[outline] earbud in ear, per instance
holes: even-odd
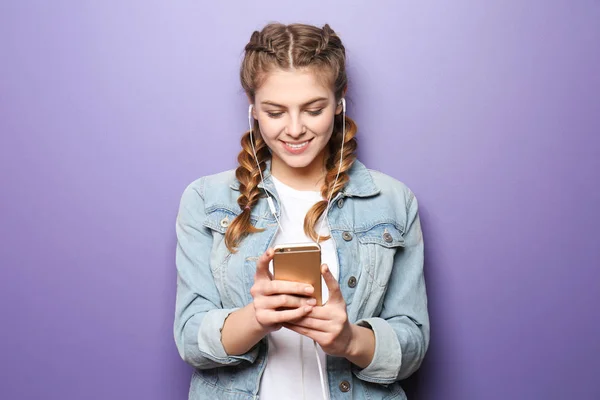
[[[248,124],[250,131],[251,135],[252,133],[254,119],[252,115],[253,108],[253,104],[250,104],[248,110]]]
[[[345,114],[346,110],[346,103],[345,98],[342,98],[340,101],[340,102],[342,106],[342,110]]]

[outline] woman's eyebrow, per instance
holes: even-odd
[[[329,100],[325,97],[317,97],[301,105],[303,106],[303,107],[314,103],[320,101],[325,100]],[[284,106],[268,100],[266,100],[260,103],[263,105],[269,105],[282,108],[285,108],[285,106]]]

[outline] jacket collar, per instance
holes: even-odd
[[[343,196],[354,197],[369,197],[378,194],[380,190],[375,183],[368,169],[361,162],[356,159],[348,172],[350,180],[342,190]],[[265,171],[263,171],[264,185],[262,181],[257,186],[273,193],[276,191],[272,180],[270,170],[271,164],[271,160],[267,160]],[[236,178],[233,183],[230,185],[231,189],[239,191],[240,183]]]

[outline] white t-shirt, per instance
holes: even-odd
[[[304,399],[323,399],[318,366],[313,341],[309,338],[287,329],[283,328],[268,335],[269,350],[267,356],[267,364],[260,383],[259,394],[261,400],[302,400],[304,395]],[[274,244],[313,242],[304,232],[303,226],[306,213],[317,202],[323,200],[319,191],[299,191],[288,186],[271,176],[280,199],[281,212],[280,221],[283,231],[279,230],[275,238]],[[339,269],[334,245],[331,239],[320,242],[322,263],[326,263],[334,276],[337,280]],[[319,355],[323,369],[326,390],[328,386],[326,371],[326,356],[322,349],[317,345]],[[322,298],[324,303],[328,298],[328,289],[323,279],[322,281]],[[326,221],[319,232],[323,236],[329,235],[329,230]],[[316,225],[316,229],[321,228],[322,217]],[[304,393],[301,387],[304,381]],[[272,273],[272,262],[270,268]]]

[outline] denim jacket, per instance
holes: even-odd
[[[407,399],[399,381],[406,378],[419,368],[429,345],[429,320],[423,269],[423,241],[416,198],[406,185],[384,174],[368,169],[356,159],[349,172],[349,182],[330,203],[327,221],[335,246],[339,264],[339,283],[346,303],[349,322],[371,328],[375,337],[375,352],[371,363],[363,370],[342,357],[327,356],[327,372],[331,399]],[[177,289],[174,334],[177,348],[182,359],[194,368],[188,399],[257,399],[261,376],[266,364],[267,340],[263,339],[245,354],[234,356],[226,354],[221,341],[221,330],[228,314],[252,302],[251,291],[257,258],[271,246],[277,230],[277,223],[269,208],[265,197],[261,197],[251,212],[252,224],[265,231],[248,235],[240,244],[238,252],[231,254],[225,245],[224,234],[229,224],[241,211],[237,203],[240,184],[232,170],[194,180],[183,192],[176,223],[177,243],[176,253]],[[278,196],[270,176],[270,166],[268,162],[263,181],[259,186],[270,194],[279,213]]]

